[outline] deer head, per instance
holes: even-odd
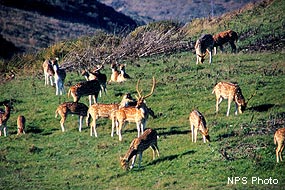
[[[150,93],[144,96],[142,96],[142,90],[139,90],[139,88],[140,78],[138,81],[136,86],[136,90],[138,94],[138,96],[136,96],[137,102],[137,103],[136,107],[138,108],[142,107],[141,106],[144,102],[144,100],[152,95],[154,91],[156,82],[154,76],[153,78],[153,82],[152,87]]]

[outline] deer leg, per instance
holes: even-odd
[[[93,129],[95,137],[97,137],[96,124],[96,122],[97,118],[94,118],[93,123]],[[92,130],[91,132],[91,137],[92,135]]]
[[[138,155],[134,155],[132,159],[132,162],[130,168],[131,170],[133,168],[135,163],[136,157]]]
[[[235,115],[238,115],[238,110],[240,114],[241,113],[239,107],[239,106],[235,101]]]
[[[278,147],[276,149],[276,155],[277,163],[279,163],[279,158],[280,154],[279,154],[281,146],[280,148],[280,145],[278,145]]]
[[[218,113],[219,109],[219,105],[220,105],[223,99],[224,98],[220,97],[216,99],[216,113]]]
[[[5,124],[3,129],[4,135],[5,138],[7,135],[7,126]]]
[[[61,120],[60,121],[61,126],[62,130],[63,133],[65,130],[64,125],[66,118],[66,116],[62,116]]]
[[[50,82],[51,86],[55,85],[53,83],[53,77],[52,76],[48,76],[49,80],[50,78]],[[47,78],[47,82],[48,84],[48,80]]]
[[[196,65],[200,64],[199,63],[199,56],[197,54],[196,59]]]
[[[225,52],[224,51],[223,45],[220,45],[220,48],[221,52]]]
[[[236,53],[236,46],[233,41],[228,42],[230,43],[232,49],[232,53]]]
[[[197,139],[198,128],[195,127],[194,132],[195,133],[194,136],[194,143],[196,143]]]
[[[141,122],[137,122],[137,126],[138,138],[140,135],[140,130],[142,123]]]
[[[284,144],[283,143],[279,152],[280,160],[281,161],[283,161],[282,156],[282,152],[284,148]]]
[[[83,116],[79,116],[79,132],[81,132],[83,120]]]
[[[194,129],[194,125],[192,124],[191,123],[191,128],[192,138],[192,142],[194,142],[194,133],[195,133]]]
[[[228,105],[227,112],[227,116],[229,116],[230,109],[231,103],[232,100],[229,98],[228,99]]]
[[[142,159],[142,153],[144,152],[140,152],[139,155],[139,159],[138,168],[140,168]]]
[[[209,64],[213,63],[212,62],[212,49],[208,50],[207,48],[207,50],[209,54]]]

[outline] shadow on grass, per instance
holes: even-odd
[[[269,110],[270,109],[276,105],[274,104],[261,104],[263,105],[254,106],[249,108],[249,110],[255,111],[258,112],[265,112]]]
[[[170,127],[168,131],[158,132],[158,135],[161,136],[175,135],[184,134],[188,134],[190,133],[190,129],[188,130],[181,130],[180,131],[181,127],[173,126],[174,127]],[[162,129],[167,129],[165,128],[164,128]]]

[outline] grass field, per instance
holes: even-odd
[[[134,79],[122,84],[112,84],[107,86],[108,90],[107,94],[100,98],[98,102],[111,103],[120,101],[122,93],[130,92],[136,94],[135,86],[138,78],[141,78],[141,85],[145,94],[150,91],[152,75],[156,78],[157,84],[154,94],[147,99],[147,103],[159,117],[148,119],[147,127],[156,129],[159,135],[158,144],[161,156],[153,161],[150,149],[144,152],[141,169],[136,167],[130,171],[125,171],[120,167],[119,158],[126,153],[130,143],[137,134],[135,124],[128,124],[123,131],[123,141],[119,143],[118,136],[110,138],[111,126],[111,121],[102,119],[97,122],[98,138],[90,137],[89,128],[84,125],[83,132],[78,132],[77,116],[69,116],[66,123],[66,132],[61,132],[59,118],[54,118],[54,112],[60,102],[73,101],[66,96],[56,97],[54,88],[44,86],[44,77],[36,71],[34,75],[26,76],[18,76],[13,80],[0,86],[1,95],[0,100],[9,99],[15,99],[14,107],[8,125],[8,137],[0,137],[0,189],[283,189],[285,184],[284,163],[276,164],[275,147],[273,140],[273,134],[277,128],[284,127],[285,109],[285,61],[285,53],[227,54],[219,54],[213,57],[213,64],[195,65],[195,55],[188,53],[180,53],[167,56],[158,56],[137,60],[135,64],[127,63],[127,71]],[[255,96],[249,101],[248,108],[242,115],[234,116],[234,104],[232,104],[230,116],[226,118],[226,101],[222,102],[219,114],[215,114],[215,97],[212,93],[213,86],[220,81],[227,81],[238,82],[246,99],[256,92]],[[198,136],[198,143],[191,143],[188,116],[193,109],[198,109],[205,116],[211,139],[211,143],[203,144],[201,135]],[[16,119],[19,114],[26,116],[27,122],[26,135],[16,136]],[[76,73],[67,73],[66,87],[84,79]],[[243,177],[243,181],[230,181],[235,177]],[[107,66],[103,72],[110,76],[111,71]],[[81,102],[88,104],[87,98],[83,98]]]

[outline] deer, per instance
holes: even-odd
[[[203,138],[203,142],[206,143],[206,141],[210,142],[210,137],[208,133],[208,130],[206,126],[206,121],[203,115],[197,110],[193,110],[190,114],[189,116],[190,126],[192,134],[192,142],[196,143],[197,139],[197,135],[198,131],[202,134]]]
[[[112,82],[118,82],[118,77],[120,73],[118,70],[118,66],[117,63],[112,63],[110,69],[111,67],[112,73],[110,79],[108,83],[110,84]]]
[[[97,102],[98,96],[101,89],[101,86],[99,81],[97,80],[89,80],[91,81],[86,81],[80,82],[70,87],[69,91],[68,92],[68,97],[69,99],[70,95],[73,97],[73,101],[76,102],[78,102],[82,96],[85,96],[91,95],[93,96],[93,100],[96,104]],[[93,105],[92,104],[92,100],[91,96],[89,96],[89,106]]]
[[[227,82],[220,82],[216,84],[212,92],[213,95],[215,92],[216,98],[216,113],[218,113],[219,109],[219,105],[222,101],[224,99],[228,99],[228,107],[226,116],[229,116],[230,108],[232,101],[236,102],[235,103],[235,115],[239,114],[238,113],[242,114],[245,110],[249,101],[256,93],[252,94],[248,101],[246,102],[241,89],[238,84],[231,83]]]
[[[1,110],[0,113],[0,136],[2,136],[2,129],[4,134],[5,138],[7,135],[7,121],[9,120],[10,116],[11,110],[13,107],[9,100],[2,102],[5,108],[5,111]]]
[[[107,86],[107,77],[106,75],[101,73],[100,70],[102,69],[103,65],[99,65],[101,66],[96,66],[96,68],[91,72],[87,70],[83,70],[81,74],[85,77],[87,81],[94,80],[98,80],[100,84],[101,88],[100,92],[100,96],[101,98],[102,94],[101,92],[104,91],[105,95],[107,90],[106,84]]]
[[[52,59],[51,62],[53,67],[54,73],[54,78],[56,86],[56,95],[63,95],[64,91],[65,93],[64,86],[64,81],[66,77],[66,73],[64,69],[60,68],[59,67],[58,62],[58,58],[54,59]]]
[[[153,82],[152,87],[150,93],[145,96],[141,96],[141,92],[139,89],[140,78],[137,83],[136,88],[138,95],[136,98],[137,99],[137,103],[135,107],[131,106],[127,107],[123,107],[118,110],[114,111],[114,114],[112,120],[112,126],[115,126],[115,122],[118,122],[117,129],[117,134],[119,137],[119,141],[122,141],[122,135],[121,133],[123,128],[126,124],[126,122],[132,122],[136,123],[138,133],[138,137],[142,134],[146,125],[147,120],[149,116],[149,112],[147,107],[144,101],[153,94],[155,87],[155,79],[153,76]],[[113,128],[112,131],[114,131]]]
[[[212,61],[212,53],[214,45],[214,40],[212,35],[210,34],[203,34],[196,42],[195,46],[196,56],[196,64],[197,64],[201,63],[202,65],[205,59],[206,54],[207,55],[208,52],[209,56],[209,62],[211,65]]]
[[[274,144],[277,145],[276,150],[276,156],[277,162],[278,164],[280,159],[280,161],[284,160],[282,158],[282,152],[284,148],[285,142],[285,128],[281,128],[277,130],[274,135]]]
[[[235,43],[238,39],[238,35],[235,31],[231,30],[227,30],[225,31],[224,31],[214,35],[213,37],[214,41],[214,55],[218,54],[217,53],[217,47],[220,47],[220,49],[222,52],[224,51],[223,46],[225,44],[229,42],[229,43],[231,46],[232,52],[235,53],[236,51],[236,47]]]
[[[44,71],[45,81],[45,86],[49,85],[49,81],[50,81],[50,85],[52,86],[54,85],[53,78],[55,73],[51,62],[49,59],[47,59],[43,62],[42,66]]]
[[[131,143],[129,148],[127,152],[124,156],[125,157],[120,157],[120,163],[122,168],[127,170],[128,168],[132,169],[134,166],[136,159],[137,154],[139,154],[139,159],[138,168],[140,168],[142,159],[142,155],[144,151],[150,147],[152,149],[153,153],[153,160],[155,159],[155,155],[157,155],[158,158],[159,156],[159,150],[157,142],[157,133],[155,130],[151,129],[146,129],[143,134],[139,137],[135,138]],[[129,162],[132,158],[132,162],[130,168],[129,166]]]
[[[120,67],[120,74],[118,75],[117,82],[121,82],[119,83],[124,82],[127,80],[131,78],[126,72],[125,70],[126,64],[120,64],[119,69]]]
[[[26,120],[24,116],[23,115],[19,115],[17,119],[17,135],[24,134],[25,134],[25,130],[24,132]]]
[[[137,105],[136,104],[136,100],[134,103],[134,99],[131,97],[130,93],[126,93],[123,97],[120,104],[116,103],[108,104],[102,104],[96,103],[90,106],[87,113],[87,117],[86,120],[87,126],[90,126],[90,136],[94,136],[97,137],[96,126],[96,120],[99,118],[108,118],[112,120],[112,119],[114,112],[115,111],[122,107],[133,106]],[[114,127],[115,123],[112,123],[112,125],[111,137],[113,137],[115,125]],[[90,115],[93,120],[91,126],[90,125]]]
[[[57,118],[58,114],[62,117],[61,118],[60,122],[61,128],[63,133],[65,130],[64,124],[67,118],[68,114],[74,114],[79,116],[79,132],[81,132],[83,122],[83,118],[86,116],[87,116],[88,107],[85,104],[76,102],[65,102],[61,104],[60,104],[57,108],[55,112],[55,118]]]

